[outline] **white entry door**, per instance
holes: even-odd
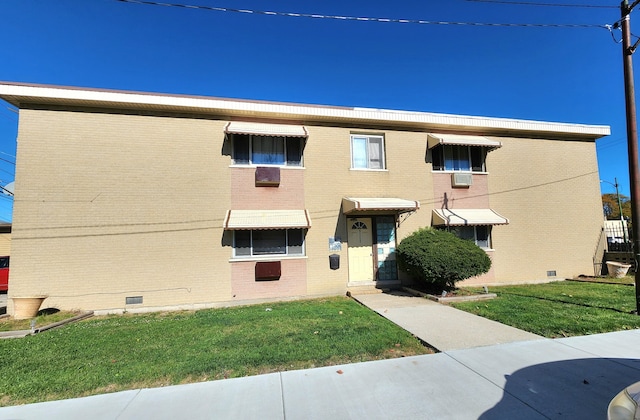
[[[371,218],[350,218],[347,220],[348,226],[348,249],[349,271],[349,282],[359,282],[372,281],[374,278],[373,261],[373,243],[372,222]]]

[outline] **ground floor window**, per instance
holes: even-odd
[[[234,231],[234,257],[271,256],[304,255],[304,229],[279,229],[277,230],[238,230]]]
[[[475,244],[484,249],[491,249],[491,226],[450,226],[449,231],[455,234],[458,238],[474,241]]]

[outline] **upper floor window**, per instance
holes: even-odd
[[[384,137],[379,135],[351,135],[351,169],[376,169],[380,170],[386,168],[385,162]]]
[[[304,138],[300,137],[266,136],[246,134],[232,134],[233,154],[233,158],[234,164],[267,165],[294,166],[302,166],[302,153],[304,145]]]
[[[485,162],[487,151],[487,147],[462,145],[449,145],[446,144],[437,146],[432,149],[432,158],[433,170],[446,171],[486,172],[486,167]]]
[[[277,229],[275,230],[238,230],[234,231],[234,257],[269,256],[301,256],[305,254],[304,245],[304,229]]]

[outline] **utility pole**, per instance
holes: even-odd
[[[630,6],[627,0],[623,0],[621,4],[621,19],[624,79],[626,112],[627,134],[628,152],[630,183],[633,247],[635,266],[635,282],[636,314],[640,316],[640,201],[640,175],[638,163],[638,142],[634,84],[633,76],[632,56],[638,44],[631,45],[630,14],[632,10],[640,1],[636,0]]]

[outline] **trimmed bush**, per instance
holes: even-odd
[[[485,252],[472,241],[460,239],[450,232],[428,228],[422,228],[403,239],[397,248],[397,257],[399,268],[418,281],[423,282],[437,290],[453,289],[456,282],[488,272],[491,266],[491,261]]]

